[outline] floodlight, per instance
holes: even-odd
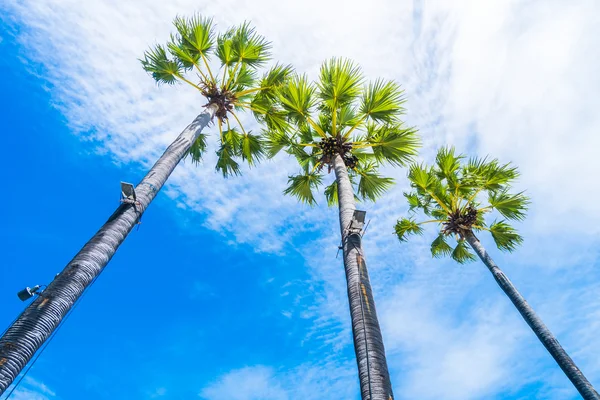
[[[41,286],[37,285],[32,288],[27,287],[24,289],[18,292],[17,295],[21,301],[25,301],[36,295]]]
[[[356,230],[360,232],[363,228],[365,223],[366,213],[366,211],[359,210],[355,210],[353,214],[353,217],[350,226],[350,230]]]
[[[133,184],[124,182],[120,182],[121,188],[121,192],[123,199],[131,199],[136,200],[136,196],[134,186]]]

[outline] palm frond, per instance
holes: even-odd
[[[186,156],[190,156],[194,164],[199,164],[205,151],[207,147],[207,134],[200,133],[188,151],[187,150]]]
[[[214,41],[213,22],[212,18],[206,18],[197,14],[188,18],[177,16],[173,23],[178,32],[179,36],[176,42],[178,48],[184,52],[183,54],[189,54],[196,61],[203,56],[207,58],[214,45]]]
[[[368,141],[372,148],[373,153],[376,159],[381,163],[388,163],[399,166],[403,166],[410,162],[416,154],[420,145],[420,141],[416,130],[412,128],[405,128],[396,123],[383,125],[372,129],[370,137],[368,137]]]
[[[475,255],[469,251],[468,247],[464,239],[460,239],[451,254],[451,258],[458,262],[458,263],[462,264],[476,260]]]
[[[315,87],[309,83],[306,75],[295,76],[280,88],[279,92],[279,99],[283,108],[289,117],[298,122],[301,122],[305,121],[305,117],[309,114],[315,103],[315,99],[313,95],[315,91]]]
[[[437,166],[438,176],[441,179],[445,179],[449,182],[455,182],[457,179],[457,174],[460,168],[460,160],[464,158],[464,156],[455,154],[455,147],[444,147],[438,151],[435,162]]]
[[[235,71],[231,71],[230,74],[231,80],[228,87],[229,90],[234,93],[243,93],[244,90],[254,86],[256,82],[256,74],[253,68],[249,67],[245,64],[243,64]],[[243,100],[247,98],[247,96],[237,96],[237,100]]]
[[[378,80],[368,85],[368,86],[363,92],[362,101],[360,107],[360,112],[368,116],[373,120],[390,123],[394,121],[400,114],[404,112],[402,105],[405,101],[402,90],[399,85],[392,81],[386,82],[382,80]]]
[[[317,204],[313,192],[322,182],[322,176],[315,173],[310,173],[306,174],[289,176],[288,181],[289,186],[284,190],[284,194],[295,196],[300,201],[309,205],[313,206]]]
[[[264,142],[259,136],[249,133],[242,136],[241,141],[241,156],[243,160],[247,161],[250,166],[254,165],[265,157],[266,153],[265,154]]]
[[[256,33],[255,28],[252,27],[249,22],[245,22],[235,30],[231,37],[231,46],[232,56],[236,62],[240,62],[247,65],[255,68],[260,66],[270,59],[270,55],[271,43],[264,38],[263,36]]]
[[[291,144],[290,138],[286,134],[281,132],[277,130],[269,130],[267,131],[263,131],[264,145],[266,150],[266,154],[268,158],[272,158],[276,155],[282,150]]]
[[[489,193],[489,203],[491,207],[495,209],[506,218],[512,220],[523,220],[525,217],[525,213],[530,202],[528,197],[522,192],[515,194],[511,194],[506,190],[499,192],[493,191]]]
[[[333,58],[322,64],[320,72],[320,78],[318,84],[319,91],[318,93],[323,105],[332,110],[350,103],[360,95],[361,90],[360,86],[363,80],[362,73],[358,66],[348,59]]]
[[[255,98],[250,106],[256,119],[260,122],[264,122],[269,130],[279,132],[283,134],[290,129],[290,124],[286,117],[287,113],[284,111],[277,108],[270,100],[265,97]]]
[[[338,185],[337,180],[334,180],[331,184],[325,187],[324,192],[327,202],[328,206],[333,206],[338,205]]]
[[[356,169],[356,173],[359,177],[359,181],[357,189],[358,195],[361,199],[375,201],[385,193],[394,183],[394,178],[384,177],[377,173],[376,169],[373,164],[368,164],[365,166],[358,166]]]
[[[342,129],[347,127],[351,127],[360,122],[360,118],[357,112],[356,108],[349,104],[345,104],[339,108],[337,119],[337,125]]]
[[[241,173],[239,165],[235,160],[236,153],[231,143],[229,142],[223,142],[217,152],[218,159],[215,168],[216,170],[221,172],[225,178],[234,175],[240,175]]]
[[[262,78],[259,85],[260,89],[256,94],[259,99],[263,98],[271,102],[277,100],[277,92],[287,81],[292,75],[293,71],[293,67],[289,65],[276,64],[267,71]]]
[[[431,169],[426,167],[424,164],[418,164],[414,163],[409,167],[408,178],[411,183],[415,188],[420,189],[427,190],[432,189],[435,184],[439,182],[434,174],[433,174]]]
[[[453,249],[446,241],[444,235],[440,233],[436,239],[432,242],[431,247],[431,253],[434,258],[439,258],[453,254]]]
[[[200,55],[195,53],[186,46],[181,38],[171,35],[171,41],[167,43],[167,47],[169,51],[181,64],[186,71],[194,67],[199,65]]]
[[[420,235],[423,233],[423,229],[414,219],[408,218],[404,218],[399,220],[398,220],[395,226],[395,233],[399,240],[399,241],[404,242],[408,240],[407,236],[412,235]]]
[[[500,222],[495,222],[490,225],[489,229],[495,242],[499,250],[511,252],[515,250],[517,246],[523,242],[523,238],[519,235],[515,229],[503,221],[498,221]]]
[[[230,28],[224,33],[217,36],[216,54],[224,68],[232,66],[237,60],[234,53],[233,48],[233,42],[232,38],[235,33],[235,28]],[[225,84],[225,82],[222,83]]]
[[[153,77],[158,84],[174,84],[181,75],[182,74],[183,66],[180,61],[170,59],[163,45],[156,45],[155,46],[144,52],[144,59],[140,60],[144,69]]]
[[[421,207],[423,207],[423,205],[420,198],[416,193],[412,192],[413,193],[408,193],[404,192],[403,194],[406,199],[407,199],[409,206],[409,211],[413,211]]]

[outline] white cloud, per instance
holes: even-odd
[[[56,398],[56,394],[42,382],[39,381],[29,376],[26,376],[18,387],[11,396],[11,399],[18,400],[50,400]]]
[[[223,400],[227,399],[234,400],[287,400],[288,396],[278,383],[273,380],[273,373],[269,368],[258,366],[256,367],[248,367],[230,372],[221,377],[215,382],[202,390],[200,395],[203,399],[210,400]]]
[[[314,75],[321,60],[331,56],[348,56],[360,63],[368,76],[396,78],[408,90],[408,121],[419,127],[425,143],[421,157],[430,161],[434,149],[444,143],[455,144],[462,152],[487,154],[519,165],[523,175],[518,188],[527,188],[533,200],[530,218],[519,227],[526,235],[526,245],[513,255],[496,258],[596,384],[600,386],[600,364],[590,356],[600,350],[600,304],[593,300],[596,288],[600,213],[596,205],[600,192],[594,178],[600,175],[600,113],[596,93],[600,92],[600,31],[600,3],[594,0],[472,1],[325,1],[280,2],[272,0],[212,2],[200,8],[192,0],[131,2],[52,0],[23,1],[10,0],[0,5],[5,21],[11,14],[23,28],[18,39],[27,45],[32,59],[45,64],[56,105],[64,112],[73,128],[123,165],[150,164],[200,109],[201,100],[184,87],[157,88],[141,69],[137,60],[148,45],[167,37],[172,16],[198,11],[214,16],[221,27],[249,19],[274,43],[275,58]],[[503,380],[517,388],[532,380],[542,382],[554,398],[568,386],[566,379],[546,373],[557,370],[496,287],[481,264],[459,267],[448,263],[435,263],[429,258],[427,238],[400,247],[391,234],[393,222],[404,210],[402,195],[405,171],[394,170],[399,185],[376,205],[366,205],[372,222],[364,242],[396,386],[406,390],[407,398],[441,396],[436,386],[452,386],[448,398],[482,397],[506,390]],[[166,191],[180,207],[206,214],[206,226],[260,251],[282,252],[298,244],[297,232],[318,232],[315,242],[301,249],[309,264],[319,302],[307,310],[284,310],[314,320],[314,327],[307,340],[318,340],[333,354],[351,345],[342,263],[333,259],[338,240],[336,212],[322,208],[308,210],[281,196],[288,173],[296,170],[292,162],[281,158],[244,173],[244,178],[225,180],[213,172],[214,154],[208,153],[202,169],[185,164],[177,169]],[[516,374],[510,365],[526,353],[530,374]],[[257,375],[266,389],[271,387],[274,371],[259,369]],[[275,384],[273,396],[289,396],[286,391]]]
[[[252,366],[230,371],[222,375],[214,382],[205,387],[200,394],[201,398],[207,400],[282,400],[293,399],[314,400],[326,398],[352,398],[358,389],[355,381],[353,365],[336,363],[319,362],[300,365],[288,371],[277,371],[272,368],[264,366]]]

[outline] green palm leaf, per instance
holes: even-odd
[[[244,22],[241,26],[237,28],[231,37],[231,56],[237,61],[256,68],[260,66],[270,59],[270,55],[271,43],[267,41],[264,37],[256,33],[255,28],[251,27],[250,22]]]
[[[234,175],[240,175],[241,173],[239,165],[235,160],[236,152],[231,143],[227,142],[223,142],[217,152],[218,159],[216,165],[215,169],[223,174],[223,177],[228,177]]]
[[[395,232],[397,236],[400,241],[406,241],[408,240],[407,236],[412,235],[421,235],[423,232],[423,228],[412,219],[406,218],[398,220],[395,226]]]
[[[296,76],[283,85],[282,86],[279,92],[279,99],[283,108],[287,113],[288,117],[297,122],[305,121],[305,117],[309,114],[315,103],[314,95],[315,87],[309,83],[306,76],[302,75],[303,76]]]
[[[291,144],[289,137],[284,133],[275,129],[274,131],[263,131],[264,142],[264,146],[266,150],[267,157],[272,158],[282,150]]]
[[[417,153],[420,141],[415,129],[411,128],[403,128],[400,124],[387,124],[370,130],[372,135],[369,139],[375,158],[381,163],[388,163],[399,166],[403,166],[410,162]]]
[[[377,173],[373,164],[369,164],[365,166],[356,168],[356,173],[359,178],[358,189],[357,188],[358,196],[364,200],[376,201],[380,197],[394,184],[394,178],[384,177]]]
[[[497,246],[500,250],[505,251],[511,252],[515,250],[517,246],[521,244],[524,239],[518,234],[514,228],[507,224],[503,221],[498,221],[500,222],[495,222],[490,225],[489,229],[495,242]]]
[[[228,87],[230,91],[236,93],[243,92],[244,90],[254,86],[256,80],[256,76],[255,72],[253,68],[249,67],[245,64],[242,64],[237,70]],[[236,100],[243,100],[248,96],[239,96]],[[234,73],[234,71],[230,71],[230,75]]]
[[[225,68],[233,65],[237,60],[234,53],[233,48],[233,41],[232,39],[235,33],[235,28],[231,28],[224,33],[218,35],[217,39],[216,54],[219,59]]]
[[[475,255],[470,252],[466,243],[463,239],[460,239],[451,254],[451,258],[458,262],[458,263],[462,264],[476,260]]]
[[[495,208],[498,212],[508,219],[515,220],[523,220],[525,216],[525,213],[528,207],[529,201],[528,197],[522,192],[515,194],[511,194],[506,190],[499,192],[490,192],[488,201],[491,207]]]
[[[186,71],[194,67],[194,65],[198,65],[200,55],[192,51],[189,47],[184,44],[183,40],[171,34],[171,41],[167,43],[167,47],[169,51],[181,64]]]
[[[337,106],[343,106],[353,101],[360,94],[361,90],[360,86],[363,80],[362,73],[359,67],[351,61],[346,59],[333,58],[323,64],[320,73],[320,79],[318,84],[319,90],[319,96],[322,100],[322,104],[330,109],[336,108],[337,112]]]
[[[446,148],[446,147],[441,149],[438,153],[436,157],[436,162],[439,179],[445,179],[449,181],[456,181],[457,177],[457,173],[460,167],[460,160],[465,157],[461,155],[455,155],[455,151],[454,147]]]
[[[337,180],[334,180],[331,184],[325,187],[324,192],[327,202],[328,206],[333,206],[338,205],[338,185]]]
[[[195,164],[199,164],[205,151],[207,147],[207,134],[200,133],[188,151],[186,156],[191,156],[192,162]]]
[[[398,115],[404,112],[402,105],[405,101],[402,90],[399,85],[391,81],[386,82],[382,80],[378,80],[373,83],[369,84],[367,88],[363,91],[362,101],[360,107],[360,112],[366,115],[376,121],[392,123],[396,119]]]
[[[289,186],[284,190],[284,194],[295,196],[300,201],[312,206],[317,204],[313,192],[322,182],[322,176],[315,173],[308,173],[310,174],[297,175],[288,177],[288,182]]]
[[[254,165],[259,161],[263,159],[265,155],[264,143],[259,136],[249,133],[241,137],[241,155],[242,159],[246,160],[250,166]]]
[[[197,60],[203,55],[208,58],[208,54],[214,46],[213,22],[211,18],[204,18],[197,14],[189,18],[176,17],[173,23],[179,34],[178,47],[185,51],[186,53],[192,55]]]
[[[431,253],[434,258],[438,258],[450,255],[453,253],[453,249],[445,240],[445,235],[439,234],[437,238],[432,242],[431,247]]]
[[[181,75],[184,66],[177,60],[170,60],[164,47],[160,45],[155,45],[154,47],[144,52],[144,59],[140,60],[144,69],[145,70],[152,75],[152,76],[158,84],[174,84]]]

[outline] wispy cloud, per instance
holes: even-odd
[[[47,400],[58,399],[55,393],[42,382],[35,379],[29,376],[26,376],[12,395],[10,399],[19,400]]]

